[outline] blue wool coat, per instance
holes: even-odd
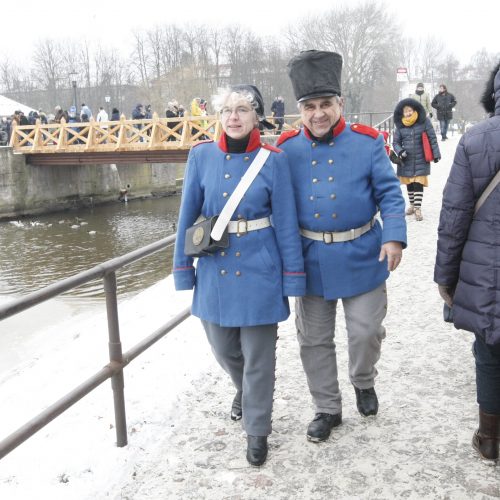
[[[296,201],[300,227],[314,231],[343,231],[363,226],[373,218],[379,209],[383,226],[377,221],[371,230],[355,240],[339,243],[328,244],[302,237],[302,242],[307,280],[307,295],[323,296],[326,300],[350,297],[373,290],[386,280],[389,274],[386,261],[378,262],[381,245],[389,241],[399,241],[406,247],[406,227],[403,198],[400,186],[385,150],[382,136],[372,128],[357,124],[349,127],[342,118],[333,131],[334,137],[330,142],[319,142],[313,139],[306,129],[283,134],[277,144],[288,154]]]
[[[394,113],[394,120],[395,128],[393,142],[393,148],[397,155],[404,149],[407,153],[407,157],[397,167],[397,175],[401,177],[406,177],[425,176],[431,174],[430,163],[425,160],[422,138],[423,131],[427,133],[432,150],[435,159],[440,159],[441,155],[434,129],[429,118],[426,117],[426,112],[421,104],[417,101],[411,98],[406,98],[399,102],[396,107]],[[403,113],[403,109],[407,104],[417,111],[418,118],[414,125],[408,127],[402,124]]]
[[[500,255],[500,186],[492,192],[478,212],[474,216],[474,205],[500,168],[500,70],[494,81],[496,105],[494,116],[476,125],[463,135],[458,145],[448,180],[444,190],[438,232],[437,254],[434,272],[435,283],[450,287],[456,287],[453,302],[454,323],[456,327],[479,334],[489,344],[500,344],[500,281],[499,277]]]
[[[241,154],[227,153],[226,138],[224,134],[218,143],[203,143],[191,149],[185,175],[174,257],[173,273],[176,290],[194,289],[192,314],[200,318],[222,326],[250,326],[275,323],[285,320],[290,314],[287,296],[299,296],[305,294],[305,275],[293,191],[290,178],[289,167],[285,153],[274,147],[261,145],[259,131],[255,129],[252,133],[246,152]],[[250,232],[240,237],[231,233],[229,249],[198,259],[195,270],[192,259],[184,254],[185,230],[194,223],[200,214],[209,217],[219,214],[261,147],[271,149],[271,154],[235,211],[232,220],[244,219],[253,220],[272,215],[273,226]]]

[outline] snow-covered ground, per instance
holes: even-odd
[[[245,440],[239,424],[228,419],[234,390],[213,359],[198,320],[191,317],[124,369],[129,443],[124,449],[115,447],[113,400],[109,381],[0,461],[0,500],[159,499],[242,499],[421,498],[480,499],[500,497],[500,467],[487,467],[478,460],[469,444],[477,422],[471,335],[442,322],[442,304],[432,279],[441,194],[458,140],[457,136],[440,145],[444,159],[433,167],[430,187],[425,191],[422,223],[408,217],[409,244],[400,267],[389,279],[389,310],[385,325],[387,329],[377,381],[380,409],[377,417],[365,419],[356,412],[353,388],[348,383],[345,332],[341,310],[337,338],[344,421],[327,443],[313,444],[305,440],[305,431],[313,411],[298,352],[292,317],[280,326],[277,381],[269,459],[262,468],[250,468],[245,459]],[[57,316],[21,345],[15,345],[0,369],[0,439],[6,436],[107,363],[107,328],[104,309],[93,304],[90,312]],[[175,293],[171,276],[133,298],[120,303],[120,323],[124,352],[190,303],[190,292]]]

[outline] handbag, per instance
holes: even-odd
[[[270,155],[270,150],[261,148],[225,205],[219,216],[213,216],[198,222],[186,230],[184,252],[186,256],[195,257],[200,257],[209,255],[220,249],[227,248],[229,245],[228,224],[237,207],[244,195]]]
[[[186,230],[184,251],[185,255],[193,257],[199,257],[209,255],[221,249],[227,248],[229,245],[229,235],[227,230],[227,226],[219,241],[215,240],[211,237],[211,233],[219,216],[214,216],[196,223]]]
[[[433,151],[427,134],[424,130],[422,133],[422,141],[424,153],[424,155],[426,162],[431,162],[434,158]]]

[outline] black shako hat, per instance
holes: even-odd
[[[298,102],[314,98],[341,95],[341,86],[342,56],[335,52],[312,50],[302,52],[290,60],[287,66],[289,76],[291,80],[295,96]]]
[[[249,84],[237,84],[230,86],[231,91],[238,92],[247,92],[252,95],[255,102],[257,106],[256,106],[255,110],[260,123],[267,128],[274,129],[275,127],[270,123],[266,120],[264,108],[264,101],[262,96],[260,92],[256,86]]]

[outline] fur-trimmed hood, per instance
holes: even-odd
[[[426,119],[427,114],[424,108],[421,103],[412,98],[405,98],[398,103],[395,108],[394,113],[394,122],[395,126],[399,128],[404,127],[402,122],[403,114],[403,110],[405,106],[411,106],[418,114],[418,118],[415,124],[424,124]]]
[[[492,71],[489,78],[487,82],[482,96],[480,101],[486,111],[492,115],[495,114],[500,114],[500,62]]]

